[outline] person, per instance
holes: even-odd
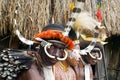
[[[101,60],[102,56],[102,50],[101,45],[98,41],[95,46],[90,52],[91,53],[87,53],[87,55],[80,55],[80,60],[78,65],[74,66],[75,71],[77,75],[77,80],[93,80],[94,76],[94,72],[92,71],[94,71],[91,65],[96,65],[99,60]],[[81,50],[87,47],[90,42],[91,41],[84,41],[82,40],[80,44],[80,48]]]
[[[14,50],[10,53],[16,54],[18,55],[11,55],[12,57],[16,57],[19,59],[15,59],[13,60],[20,62],[16,64],[18,65],[14,64],[16,63],[10,63],[10,58],[8,56],[8,61],[6,61],[3,59],[0,60],[0,63],[9,63],[11,64],[9,65],[13,65],[17,68],[13,69],[14,71],[14,72],[10,72],[13,74],[15,72],[15,76],[7,74],[4,78],[3,74],[5,74],[5,70],[2,70],[0,76],[5,80],[11,79],[12,80],[44,80],[55,80],[54,74],[52,67],[55,64],[60,60],[63,61],[67,58],[68,55],[67,50],[72,50],[74,48],[74,44],[72,40],[68,37],[65,36],[61,33],[65,30],[64,29],[61,25],[57,24],[49,24],[42,29],[40,33],[36,34],[34,38],[34,48],[37,50],[33,51],[29,51],[23,52],[25,51],[18,51]],[[2,52],[7,54],[5,54],[5,56],[8,55],[8,51],[9,53],[8,49],[5,53],[5,51]],[[19,72],[16,72],[16,71],[18,67],[19,68]],[[25,68],[21,68],[21,66],[25,66],[27,67]],[[6,66],[0,66],[1,69],[2,67],[2,69]],[[26,63],[30,62],[32,63],[28,64]],[[1,55],[0,55],[1,58],[3,56]],[[28,65],[30,66],[28,68],[27,65]],[[19,55],[22,54],[22,56]],[[29,58],[30,56],[30,60]],[[7,66],[6,68],[8,68]]]
[[[68,56],[66,60],[57,62],[54,66],[54,68],[53,66],[55,76],[55,80],[76,80],[76,74],[73,68],[73,66],[77,65],[79,60],[77,56],[74,52],[74,50],[76,47],[76,45],[72,51],[68,51]],[[76,35],[73,29],[72,27],[69,33],[69,36],[67,36],[73,40],[73,41],[77,39]]]
[[[91,65],[95,65],[101,58],[102,60],[102,50],[100,45],[98,44],[101,43],[101,41],[104,41],[107,37],[106,28],[103,26],[101,26],[101,23],[97,22],[93,17],[92,19],[92,15],[91,17],[88,12],[84,11],[80,13],[74,24],[74,28],[79,35],[80,37],[80,45],[79,43],[80,47],[79,45],[80,54],[79,52],[80,56],[80,61],[78,65],[74,67],[75,71],[77,75],[77,79],[80,80],[93,80],[93,72],[91,66]],[[96,44],[96,47],[95,45],[97,39],[97,42],[100,42]],[[94,33],[94,38],[93,36]]]

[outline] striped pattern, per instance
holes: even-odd
[[[34,43],[34,41],[30,40],[27,39],[22,36],[18,29],[17,30],[16,28],[15,33],[18,37],[20,41],[28,45],[33,45]]]
[[[75,2],[75,8],[74,6],[73,11],[70,18],[69,19],[69,20],[66,25],[65,32],[63,33],[65,36],[69,36],[68,35],[70,31],[73,26],[73,25],[76,20],[76,19],[83,8],[85,1],[86,0],[77,0],[76,4]]]
[[[64,69],[63,66],[62,66],[63,64],[60,62],[57,63],[54,65],[53,70],[54,70],[54,74],[55,74],[55,80],[78,80],[76,79],[76,75],[73,69],[70,65],[67,66],[67,70]],[[61,65],[62,64],[62,65]]]

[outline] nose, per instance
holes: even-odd
[[[74,52],[73,50],[72,56],[73,54],[73,58],[74,56],[75,58],[78,62],[80,57],[79,50],[77,48]]]
[[[63,56],[62,55],[61,51],[58,49],[57,49],[54,55],[56,58],[59,57]]]
[[[93,56],[97,58],[99,58],[99,54],[96,52],[97,53],[92,53]]]

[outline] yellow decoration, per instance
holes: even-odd
[[[81,34],[81,38],[82,36],[83,40],[88,41],[92,41],[93,37],[88,37],[83,34]],[[103,40],[99,38],[98,37],[97,42],[101,42],[103,44],[107,44],[109,42],[103,42]]]
[[[100,9],[100,5],[97,5],[98,9]]]
[[[99,10],[101,6],[100,2],[97,6],[97,7]]]
[[[69,7],[72,11],[74,7],[75,7],[73,2],[69,3]]]
[[[61,68],[66,71],[68,70],[68,65],[65,65],[61,62],[59,62]]]

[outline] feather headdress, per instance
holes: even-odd
[[[93,35],[96,30],[99,31],[99,35],[98,39],[99,37],[101,41],[105,40],[107,38],[105,28],[105,27],[100,25],[102,24],[100,23],[93,18],[88,12],[81,12],[75,22],[74,27],[74,28],[76,31],[77,32],[81,33],[81,34],[86,36],[87,37],[91,37],[91,41],[93,36]]]

